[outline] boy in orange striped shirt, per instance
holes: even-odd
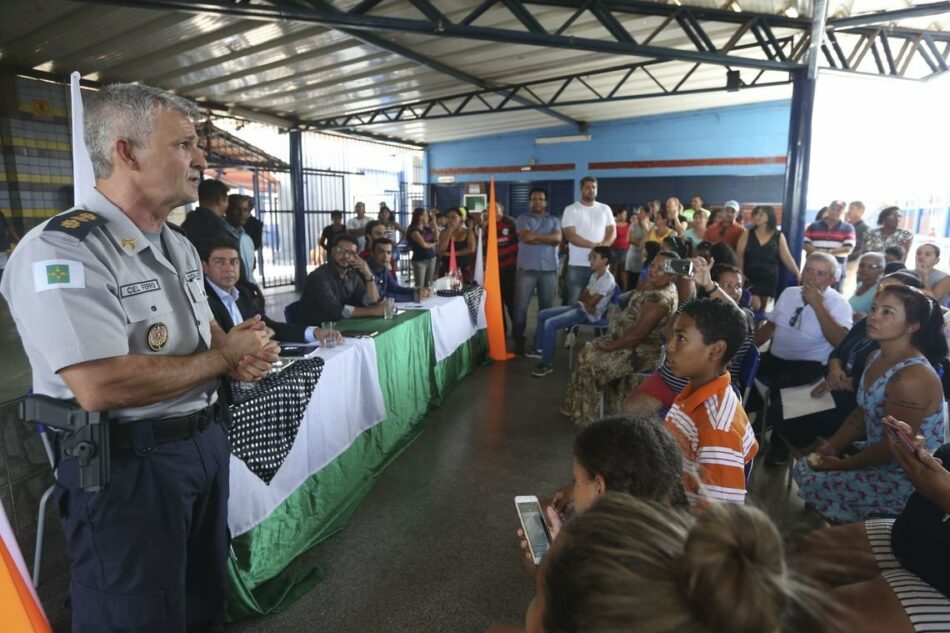
[[[708,299],[700,299],[687,305],[675,321],[672,340],[667,344],[667,359],[674,375],[691,380],[676,398],[663,424],[679,443],[684,457],[684,482],[692,504],[697,505],[700,498],[716,501],[743,503],[746,495],[744,466],[757,454],[758,446],[740,399],[731,385],[730,375],[725,369],[729,361],[742,344],[746,335],[746,319],[734,304]]]

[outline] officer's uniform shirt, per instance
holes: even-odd
[[[212,316],[205,293],[201,265],[197,252],[185,236],[163,225],[159,241],[163,248],[157,248],[121,210],[96,190],[86,209],[74,209],[58,215],[27,233],[11,258],[0,285],[0,291],[7,300],[32,367],[34,392],[63,400],[75,397],[56,372],[77,363],[132,354],[170,356],[190,355],[210,348]],[[216,401],[216,379],[198,385],[170,399],[144,406],[109,411],[113,420],[157,419],[189,414]]]

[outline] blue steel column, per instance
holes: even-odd
[[[298,290],[302,290],[307,276],[306,225],[304,211],[305,203],[303,173],[302,144],[302,135],[300,130],[291,130],[289,134],[290,150],[290,163],[292,206],[294,222],[294,245],[295,285]]]
[[[793,258],[799,262],[803,244],[803,235],[806,224],[807,199],[810,159],[812,120],[816,81],[808,77],[807,71],[795,71],[794,76],[790,120],[783,203],[782,229],[785,234]]]
[[[786,175],[784,191],[782,228],[788,242],[792,257],[800,264],[804,231],[807,221],[807,200],[813,115],[820,49],[825,33],[828,0],[814,0],[811,37],[807,68],[793,71],[793,92],[790,117],[788,150],[786,164]],[[780,266],[783,288],[790,276],[784,266]]]

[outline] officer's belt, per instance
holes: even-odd
[[[215,421],[221,421],[221,405],[217,402],[186,416],[152,420],[141,420],[112,424],[110,431],[111,454],[148,453],[140,448],[142,436],[150,436],[154,446],[188,439],[204,431]],[[133,438],[139,438],[138,443]]]

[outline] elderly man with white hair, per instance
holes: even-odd
[[[834,256],[823,252],[812,252],[806,259],[801,275],[802,285],[788,288],[780,295],[766,321],[756,333],[755,343],[758,347],[771,340],[771,348],[762,357],[759,373],[771,386],[769,415],[773,420],[782,418],[780,389],[808,384],[821,377],[830,354],[851,327],[853,311],[847,300],[833,287],[840,273],[840,265]],[[780,463],[787,458],[787,446],[782,442],[775,441],[765,463]]]

